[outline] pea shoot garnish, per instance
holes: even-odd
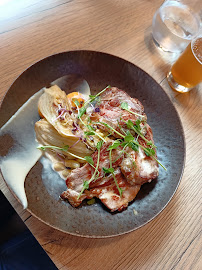
[[[77,198],[78,201],[79,199],[85,190],[89,188],[89,184],[94,180],[95,180],[97,172],[98,174],[99,172],[98,170],[100,158],[100,151],[103,144],[103,142],[101,141],[99,142],[98,142],[96,147],[98,151],[97,159],[97,163],[93,174],[90,179],[91,180],[85,181],[84,181],[82,190],[80,192]]]
[[[73,100],[73,101],[75,104],[77,108],[78,113],[78,117],[82,124],[89,130],[88,132],[84,132],[85,136],[90,136],[95,135],[105,142],[107,141],[101,136],[101,135],[96,132],[95,131],[95,130],[91,125],[87,124],[86,125],[82,119],[81,120],[80,111],[82,109],[79,109],[79,105],[80,105],[79,101],[76,99]]]
[[[145,142],[146,140],[147,145],[149,145],[153,148],[157,148],[156,147],[152,142],[153,141],[148,141],[143,134],[142,135],[140,124],[141,122],[138,118],[135,123],[135,126],[131,120],[128,120],[127,122],[123,120],[121,120],[127,124],[127,128],[130,129],[131,129],[137,133]]]
[[[84,158],[74,154],[69,151],[68,152],[69,146],[70,145],[65,145],[64,147],[60,147],[47,145],[45,146],[38,146],[37,149],[43,150],[43,151],[47,149],[58,150],[66,152],[73,157],[87,162],[93,167],[94,163],[92,157],[90,156],[85,156]]]
[[[89,98],[84,104],[79,111],[78,116],[78,118],[80,118],[84,115],[82,114],[85,114],[87,105],[90,103],[91,103],[100,95],[108,89],[111,87],[109,86],[108,86],[105,88],[97,94],[95,95],[89,95]]]
[[[130,113],[140,117],[145,117],[142,115],[137,113],[130,110],[129,107],[128,103],[127,102],[123,102],[122,101],[121,106],[122,109],[127,111],[130,112]]]
[[[105,126],[110,129],[118,135],[124,139],[124,141],[127,145],[128,146],[134,150],[135,149],[138,147],[142,148],[147,156],[150,156],[157,161],[157,162],[164,170],[168,170],[161,164],[160,160],[159,162],[155,156],[155,150],[151,148],[147,148],[143,146],[137,141],[136,140],[129,131],[127,131],[127,135],[124,135],[119,132],[112,127],[108,124],[104,122],[97,122],[100,124]],[[123,144],[122,145],[123,147]]]
[[[66,182],[67,190],[61,193],[61,198],[68,201],[72,206],[77,207],[85,200],[90,205],[95,203],[99,199],[112,212],[117,211],[121,211],[128,206],[129,202],[133,201],[142,184],[149,182],[154,179],[159,175],[159,167],[166,169],[157,159],[156,145],[154,144],[152,131],[150,127],[147,123],[147,116],[140,101],[133,99],[124,91],[115,87],[107,86],[97,94],[89,95],[87,99],[78,92],[73,92],[67,95],[57,86],[52,93],[47,92],[47,102],[44,101],[45,97],[39,103],[39,112],[43,105],[47,105],[47,113],[43,111],[44,116],[36,126],[35,130],[38,132],[36,138],[43,144],[36,148],[43,150],[53,163],[53,168]],[[56,123],[52,119],[52,110],[60,121]],[[42,131],[46,132],[43,137]],[[49,127],[50,123],[54,128]]]
[[[112,145],[109,146],[107,150],[109,151],[109,157],[110,169],[109,167],[108,172],[111,172],[115,183],[120,195],[120,197],[122,197],[123,189],[119,187],[117,180],[114,173],[114,168],[112,166],[112,150],[117,148],[120,144],[120,142],[119,141],[115,141]]]

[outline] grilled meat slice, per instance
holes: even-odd
[[[140,146],[138,151],[134,151],[130,148],[128,146],[125,150],[127,154],[123,160],[121,164],[121,170],[124,175],[129,183],[133,184],[137,184],[141,185],[154,179],[158,176],[159,170],[157,161],[151,156],[147,156],[142,148]],[[151,127],[147,124],[145,124],[145,135],[144,137],[149,141],[153,143],[154,143],[153,139],[153,135]],[[138,139],[139,144],[147,148],[148,146],[145,140],[143,140],[140,136]],[[155,152],[157,151],[154,148]],[[155,157],[157,158],[156,154]]]
[[[158,176],[158,163],[151,156],[147,156],[141,148],[140,148],[138,152],[136,152],[129,148],[127,148],[126,151],[129,155],[130,156],[125,157],[122,162],[121,165],[121,170],[127,180],[130,184],[141,185],[154,179]]]
[[[141,186],[139,185],[132,185],[127,182],[125,178],[121,172],[120,168],[116,168],[115,174],[116,180],[119,186],[123,191],[122,196],[120,196],[120,195],[112,175],[110,175],[110,181],[108,181],[106,185],[99,186],[94,188],[92,188],[88,191],[85,192],[88,198],[96,197],[100,199],[103,204],[112,212],[117,211],[121,211],[126,208],[127,208],[129,202],[133,201],[139,191]]]
[[[91,117],[92,120],[98,122],[103,122],[109,125],[119,132],[123,134],[122,129],[126,128],[126,125],[124,121],[128,121],[130,119],[135,125],[136,119],[140,118],[146,122],[147,118],[144,112],[144,108],[140,101],[139,100],[135,98],[131,98],[126,92],[115,87],[111,87],[104,92],[100,95],[100,101],[99,110],[98,112],[94,112]],[[135,115],[121,108],[121,103],[123,102],[127,102],[130,110],[131,111],[138,114],[138,115]],[[112,130],[101,124],[98,126],[102,129],[107,130],[110,134]],[[114,137],[119,137],[116,133],[112,133]]]
[[[82,201],[86,198],[85,193],[78,200],[78,197],[83,187],[83,185],[85,181],[89,181],[93,175],[95,171],[95,170],[91,165],[87,163],[83,167],[72,170],[71,174],[67,177],[66,182],[67,187],[68,189],[61,194],[61,198],[66,199],[68,199],[71,204],[76,207],[79,206]],[[102,146],[100,153],[100,159],[98,169],[99,175],[90,183],[89,187],[100,186],[98,185],[103,184],[109,181],[109,179],[104,177],[104,174],[103,167],[108,169],[110,167],[109,156],[109,151],[107,151],[108,147],[112,144],[111,140]],[[113,150],[112,151],[112,160],[113,168],[116,168],[121,162],[124,156],[120,156],[120,151],[119,149],[115,149]],[[98,157],[98,151],[96,151],[92,156],[94,162],[94,166],[96,166]]]
[[[64,191],[61,197],[69,200],[72,205],[78,207],[85,198],[89,199],[96,197],[100,199],[104,205],[112,211],[120,211],[127,207],[129,202],[131,202],[136,196],[142,184],[149,182],[158,176],[158,163],[153,156],[148,156],[142,147],[147,148],[154,147],[154,145],[150,146],[148,145],[148,141],[153,145],[153,136],[151,128],[146,122],[147,118],[142,105],[137,99],[131,97],[123,91],[115,87],[111,87],[100,95],[99,110],[91,114],[91,120],[94,122],[103,122],[107,124],[117,131],[125,136],[127,131],[131,132],[140,145],[138,151],[136,151],[125,145],[123,152],[123,146],[120,146],[112,150],[112,166],[114,169],[115,180],[112,173],[105,175],[103,169],[103,168],[110,169],[109,153],[108,149],[112,142],[111,140],[104,143],[100,151],[98,170],[95,175],[95,170],[89,163],[80,168],[73,170],[66,180],[67,187],[67,191]],[[97,124],[101,129],[106,130],[115,137],[120,138],[115,131],[113,134],[111,129],[102,124]],[[84,191],[80,197],[79,195],[82,190],[84,182],[90,180],[89,188]],[[92,155],[95,168],[98,160],[98,151],[95,151]],[[127,102],[130,112],[121,108],[122,102]],[[132,128],[128,128],[126,122],[131,120],[137,129]],[[117,185],[123,190],[122,196],[120,194]],[[136,122],[139,118],[140,122]],[[131,113],[132,110],[135,114]],[[92,179],[93,174],[95,177]]]
[[[72,170],[71,174],[68,176],[66,180],[67,190],[62,193],[61,196],[62,199],[67,199],[73,207],[78,207],[86,197],[85,193],[84,195],[83,193],[79,198],[79,195],[83,187],[83,185],[84,181],[88,181],[91,177],[94,171],[94,169],[88,164],[87,164],[83,166],[83,167]]]

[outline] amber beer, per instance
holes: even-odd
[[[201,82],[202,82],[202,38],[201,34],[190,43],[182,54],[173,65],[171,68],[171,70],[168,74],[167,78],[169,83],[171,87],[180,92],[187,92]]]

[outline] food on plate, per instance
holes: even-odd
[[[144,107],[138,99],[130,97],[126,92],[115,87],[108,86],[96,95],[85,96],[78,92],[74,92],[67,95],[56,85],[45,90],[39,100],[38,109],[42,118],[35,125],[36,137],[41,146],[38,147],[51,159],[54,169],[66,180],[67,190],[61,193],[61,198],[68,201],[72,206],[77,207],[86,199],[98,198],[111,212],[120,211],[128,207],[129,202],[133,201],[141,187],[142,184],[149,182],[157,177],[159,172],[158,164],[165,167],[158,161],[151,128],[147,122],[147,117],[144,111]]]

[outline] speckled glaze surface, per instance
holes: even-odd
[[[136,198],[129,206],[126,210],[120,213],[111,213],[99,202],[93,205],[84,205],[76,209],[71,206],[66,202],[59,199],[61,192],[66,189],[65,183],[51,168],[51,164],[43,157],[31,170],[26,179],[25,184],[26,193],[28,200],[28,210],[42,221],[55,228],[74,235],[90,237],[110,237],[126,233],[134,230],[144,225],[158,215],[166,206],[174,194],[179,184],[183,172],[185,155],[185,148],[184,135],[180,119],[172,103],[159,84],[145,72],[133,64],[115,56],[99,52],[87,51],[70,51],[48,57],[36,63],[19,76],[8,91],[2,103],[0,111],[1,118],[0,123],[1,127],[10,118],[25,101],[40,89],[56,79],[67,74],[73,73],[80,74],[89,84],[92,93],[98,92],[108,85],[115,86],[126,91],[130,95],[139,99],[145,107],[145,111],[148,117],[148,122],[151,126],[153,130],[155,144],[158,146],[158,158],[167,169],[167,172],[160,167],[159,177],[155,180],[142,186]]]

